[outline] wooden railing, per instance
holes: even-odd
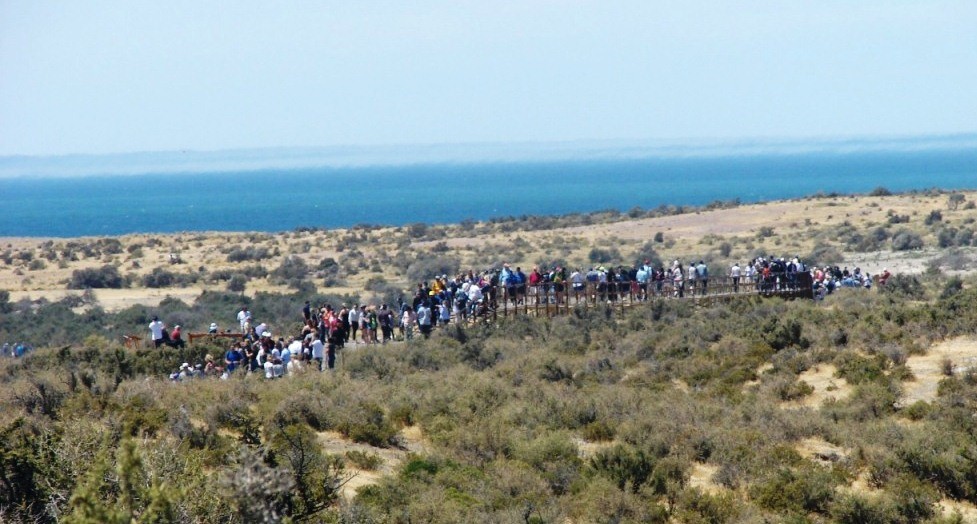
[[[577,286],[567,282],[490,288],[486,298],[491,306],[486,313],[494,317],[519,315],[550,316],[565,314],[579,306],[591,307],[601,304],[623,309],[657,299],[707,301],[749,296],[777,296],[787,298],[813,298],[813,279],[807,271],[791,274],[782,273],[763,279],[751,280],[744,277],[735,280],[730,277],[718,277],[695,281],[684,280],[680,285],[670,280],[652,281],[642,285],[637,282],[611,282],[605,283],[585,282]]]
[[[743,277],[736,281],[729,277],[710,278],[704,285],[701,281],[684,281],[680,287],[670,280],[649,282],[645,284],[634,282],[609,282],[605,284],[585,282],[578,288],[569,282],[532,284],[516,286],[489,288],[484,301],[488,306],[479,313],[468,317],[470,321],[480,319],[523,315],[540,316],[554,316],[568,313],[578,307],[593,307],[605,305],[622,310],[655,300],[690,300],[698,302],[705,302],[751,296],[775,296],[787,298],[814,298],[812,276],[805,271],[791,275],[782,273],[766,279],[751,280]],[[244,334],[231,332],[227,333],[188,333],[189,344],[201,339],[242,339]],[[126,335],[124,339],[126,347],[140,347],[143,339],[134,335]]]

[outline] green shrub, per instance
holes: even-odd
[[[370,452],[366,452],[358,450],[350,450],[345,453],[345,459],[354,466],[359,469],[370,471],[376,471],[382,466],[384,461],[378,454]]]
[[[106,288],[114,288],[116,289],[124,287],[125,281],[117,269],[111,265],[105,265],[99,268],[87,268],[74,270],[68,285],[68,289],[82,289],[91,288],[95,289]]]
[[[373,403],[362,402],[355,413],[347,413],[348,418],[338,424],[337,429],[345,436],[355,442],[367,444],[378,447],[388,447],[399,444],[396,438],[398,431],[385,415],[381,407]]]
[[[898,515],[892,506],[886,500],[875,498],[871,499],[857,495],[846,495],[835,500],[830,509],[830,513],[833,519],[840,524],[886,524],[899,521]]]
[[[886,196],[890,196],[893,194],[890,190],[883,186],[878,186],[871,191],[868,195],[875,197]]]
[[[742,505],[732,493],[714,494],[703,493],[695,488],[683,491],[677,502],[677,521],[693,524],[721,524],[734,521],[742,511]]]
[[[884,373],[887,365],[886,358],[882,355],[876,355],[869,357],[862,356],[854,353],[845,352],[839,353],[834,362],[838,370],[838,375],[851,384],[859,384],[867,382],[877,382],[886,378]]]
[[[451,255],[422,255],[409,264],[406,270],[406,275],[409,280],[413,282],[419,282],[428,281],[436,276],[445,275],[456,275],[460,267],[460,261],[455,257]]]
[[[923,247],[924,245],[922,238],[917,234],[907,229],[903,229],[892,235],[891,246],[893,251],[902,251],[919,249]]]
[[[886,284],[878,289],[884,293],[914,299],[920,299],[925,296],[925,292],[919,278],[913,275],[897,274],[889,278]]]
[[[585,440],[593,442],[610,441],[614,439],[616,432],[614,428],[604,420],[599,420],[589,423],[583,427],[582,436]]]
[[[236,246],[227,251],[227,261],[231,262],[258,261],[270,258],[272,255],[268,248],[263,247],[249,246],[244,247]]]
[[[635,494],[646,483],[651,476],[656,464],[657,460],[643,451],[624,445],[617,445],[612,448],[600,451],[591,458],[589,464],[590,469],[598,475],[603,476],[614,482],[620,490],[629,490]]]
[[[621,261],[621,254],[615,247],[605,248],[598,248],[596,247],[591,249],[588,255],[588,259],[591,263],[596,264],[616,263]]]
[[[764,508],[777,511],[799,514],[811,512],[823,513],[827,510],[834,497],[834,487],[838,482],[827,470],[814,465],[809,465],[796,469],[782,468],[750,489],[751,498]]]

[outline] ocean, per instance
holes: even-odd
[[[302,227],[334,228],[358,224],[399,225],[417,222],[444,223],[528,214],[549,215],[610,209],[653,208],[662,205],[699,205],[736,199],[744,203],[802,197],[820,192],[865,193],[882,186],[894,192],[929,189],[977,189],[977,147],[970,144],[944,147],[763,152],[613,157],[501,161],[426,161],[403,164],[208,170],[121,175],[29,176],[0,177],[0,236],[59,237],[205,231],[282,231]]]

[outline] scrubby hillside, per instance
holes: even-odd
[[[952,209],[947,194],[866,197],[830,197],[624,220],[608,215],[591,226],[549,223],[533,229],[526,221],[332,232],[304,231],[261,237],[244,247],[236,235],[201,235],[202,251],[182,250],[180,264],[168,264],[162,244],[153,247],[168,271],[216,273],[230,256],[206,249],[270,250],[269,258],[228,263],[232,273],[243,267],[268,271],[246,284],[258,288],[281,276],[288,294],[266,286],[245,296],[210,282],[189,297],[106,308],[97,291],[48,302],[36,297],[68,285],[82,265],[131,264],[133,238],[119,239],[119,252],[69,258],[47,291],[39,279],[0,301],[0,333],[46,341],[24,358],[0,358],[0,522],[735,522],[977,522],[977,288],[970,277],[951,268],[969,268],[971,254],[961,246],[974,221],[965,199]],[[655,300],[625,310],[601,306],[554,318],[514,318],[439,330],[430,338],[377,346],[352,345],[342,352],[336,372],[310,372],[273,381],[255,374],[171,382],[168,373],[226,348],[207,344],[181,349],[123,349],[117,334],[144,328],[148,314],[203,327],[217,317],[226,326],[242,302],[286,333],[295,330],[302,299],[314,296],[335,302],[395,291],[452,256],[460,267],[540,259],[589,264],[592,257],[705,257],[715,265],[776,250],[838,263],[874,257],[898,271],[884,290],[840,289],[820,302],[751,297],[715,304]],[[22,241],[26,247],[12,247],[4,275],[31,275],[30,264],[42,249],[53,249],[60,266],[59,241]],[[311,260],[341,245],[358,256],[320,267]],[[141,301],[146,288],[178,293],[179,288],[121,287]],[[207,243],[222,236],[239,242],[230,249]],[[306,272],[292,271],[289,254],[305,261]],[[364,286],[325,286],[327,277]],[[143,281],[122,271],[123,287]],[[900,234],[923,247],[902,249]],[[755,218],[774,209],[779,222]],[[468,238],[461,232],[481,229],[485,235]],[[383,237],[399,250],[381,251]],[[518,234],[500,231],[523,224]]]
[[[958,512],[970,521],[977,501],[977,423],[972,415],[977,405],[977,292],[966,286],[936,298],[910,301],[896,289],[886,293],[841,290],[823,302],[751,299],[703,308],[679,301],[656,302],[628,311],[593,309],[554,319],[513,319],[479,327],[449,328],[425,341],[345,350],[338,372],[313,373],[272,381],[253,375],[170,383],[163,376],[183,359],[220,348],[200,347],[190,351],[128,351],[95,337],[71,348],[39,350],[26,358],[4,361],[0,485],[4,519],[76,522],[182,522],[275,521],[286,515],[297,521],[388,522],[752,522],[787,519],[816,522],[934,522]],[[939,372],[927,372],[916,360],[936,352]]]

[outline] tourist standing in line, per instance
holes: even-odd
[[[357,308],[355,304],[349,309],[347,317],[349,328],[348,340],[352,340],[356,344],[356,336],[360,323],[360,316],[361,314],[360,309],[363,307]]]
[[[741,276],[742,271],[740,266],[738,262],[734,262],[730,270],[730,274],[729,275],[732,281],[734,293],[738,293],[738,287]]]
[[[696,271],[699,282],[701,289],[701,293],[703,296],[707,294],[708,278],[708,269],[706,264],[701,259],[696,267]]]
[[[423,301],[420,305],[417,312],[417,321],[420,331],[425,338],[429,337],[432,329],[431,322],[431,317],[432,313],[427,301]]]
[[[673,262],[672,277],[675,296],[681,298],[684,296],[683,269],[680,262],[677,260]]]

